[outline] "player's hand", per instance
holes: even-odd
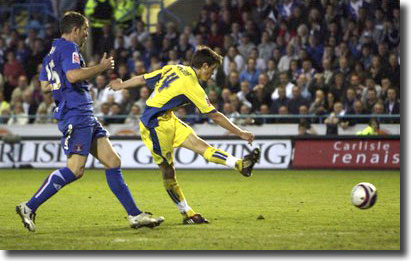
[[[100,64],[103,68],[105,70],[114,69],[114,64],[115,66],[114,60],[112,56],[111,57],[107,57],[106,51],[103,55],[102,60],[101,58]]]
[[[246,141],[251,145],[255,137],[256,136],[252,133],[247,131],[242,131],[239,136],[242,139]]]
[[[109,83],[108,88],[112,90],[117,91],[122,89],[122,85],[123,81],[119,78],[114,80]]]

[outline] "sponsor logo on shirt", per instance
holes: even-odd
[[[72,57],[72,63],[75,63],[80,64],[80,57],[78,53],[77,52],[73,52]]]

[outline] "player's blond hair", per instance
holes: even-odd
[[[206,63],[210,66],[217,64],[217,66],[221,65],[223,61],[223,57],[209,47],[208,46],[200,45],[201,46],[197,46],[197,48],[191,59],[191,66],[198,69],[201,68],[204,63]]]

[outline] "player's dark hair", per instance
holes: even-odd
[[[198,46],[196,51],[193,55],[191,61],[191,66],[197,69],[200,69],[204,63],[206,63],[210,66],[217,64],[218,67],[222,62],[223,58],[223,57],[214,51],[210,48],[206,46]]]
[[[60,22],[60,30],[61,34],[69,34],[75,28],[80,28],[86,23],[87,19],[85,16],[77,12],[73,11],[68,11],[70,12],[66,12]]]

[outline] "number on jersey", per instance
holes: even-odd
[[[47,77],[49,82],[52,86],[52,90],[56,90],[60,89],[61,83],[60,78],[57,72],[53,70],[55,66],[54,62],[52,59],[46,66],[45,68],[47,73]]]

